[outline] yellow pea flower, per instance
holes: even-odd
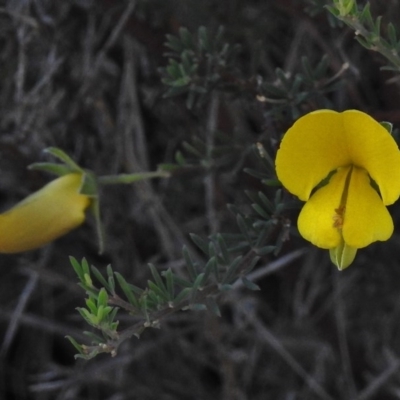
[[[332,261],[340,270],[348,267],[354,259],[357,249],[365,247],[373,242],[388,240],[394,231],[393,222],[386,206],[394,203],[400,197],[400,152],[396,143],[388,131],[366,113],[351,109],[341,113],[329,110],[319,110],[310,113],[297,120],[284,136],[276,157],[276,170],[278,178],[287,189],[301,200],[306,202],[300,213],[298,220],[298,230],[304,238],[320,248],[329,249]]]
[[[38,191],[29,196],[9,210],[0,215],[0,253],[16,253],[34,249],[44,245],[63,235],[82,224],[85,219],[85,211],[90,203],[90,198],[79,193],[83,177],[82,173],[70,173],[54,180]]]

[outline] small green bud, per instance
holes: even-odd
[[[339,12],[339,15],[342,17],[346,16],[351,13],[351,12],[353,8],[356,4],[356,0],[334,0],[334,4],[336,8]]]
[[[342,239],[342,242],[335,248],[329,250],[332,263],[336,265],[340,271],[346,269],[354,260],[357,252],[356,248],[348,246]]]

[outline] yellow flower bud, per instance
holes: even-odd
[[[85,211],[90,203],[90,198],[79,193],[82,182],[82,173],[72,173],[60,177],[51,182],[19,203],[9,210],[0,215],[0,253],[16,253],[34,249],[42,246],[56,239],[82,224],[85,219]]]

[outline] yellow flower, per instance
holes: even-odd
[[[37,248],[63,235],[82,224],[85,218],[85,211],[90,203],[90,198],[79,193],[83,177],[81,173],[71,173],[56,179],[28,197],[9,210],[0,215],[0,253],[17,253]]]
[[[390,133],[370,116],[360,111],[350,110],[340,113],[329,110],[320,110],[308,114],[297,120],[284,136],[276,158],[276,170],[278,178],[287,189],[306,203],[300,213],[298,220],[299,233],[316,246],[330,250],[331,259],[341,270],[350,265],[354,258],[357,250],[377,241],[388,240],[393,232],[393,221],[386,207],[396,201],[400,194],[400,151]]]

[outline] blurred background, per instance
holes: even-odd
[[[151,277],[147,264],[151,262],[160,270],[183,268],[182,246],[186,245],[198,258],[204,257],[188,236],[192,232],[204,237],[217,232],[238,233],[235,215],[227,209],[228,202],[251,214],[251,202],[244,191],[261,192],[273,200],[276,188],[262,184],[257,174],[274,179],[274,170],[264,171],[255,145],[260,142],[273,160],[283,134],[299,116],[318,108],[341,110],[355,108],[394,124],[394,137],[400,124],[398,73],[379,70],[388,63],[381,55],[365,49],[354,39],[354,31],[327,13],[324,0],[96,0],[2,0],[0,4],[0,207],[5,210],[52,179],[48,174],[26,169],[33,162],[50,160],[42,151],[48,146],[59,146],[83,167],[102,175],[155,170],[160,163],[186,163],[168,179],[104,188],[101,193],[101,209],[106,237],[105,252],[99,256],[93,218],[72,233],[41,249],[17,255],[0,255],[0,400],[183,400],[187,399],[256,400],[388,400],[400,398],[400,267],[399,204],[389,207],[397,229],[389,242],[373,244],[359,253],[353,265],[340,274],[330,262],[328,254],[301,240],[295,228],[300,202],[281,215],[290,230],[279,241],[279,252],[263,255],[255,270],[260,291],[252,291],[240,285],[218,297],[221,317],[206,311],[181,311],[161,321],[161,330],[151,329],[123,343],[116,357],[101,355],[89,361],[73,359],[76,351],[65,336],[70,335],[80,342],[88,342],[82,332],[89,329],[75,309],[84,305],[84,293],[67,257],[85,258],[103,272],[108,264],[140,288]],[[383,32],[389,22],[399,27],[400,8],[397,0],[370,1],[373,16],[382,15]],[[189,37],[209,43],[182,62],[179,50],[193,47]],[[186,71],[172,72],[170,58],[186,64]],[[121,324],[129,327],[130,317],[120,314]],[[294,200],[288,193],[284,193],[285,202]]]

